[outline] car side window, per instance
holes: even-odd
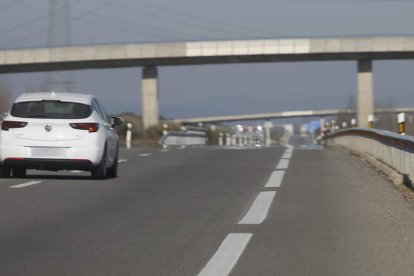
[[[104,117],[104,121],[105,120],[109,122],[109,117],[106,112],[102,105],[99,103],[100,102],[96,100],[97,105],[98,107],[101,111]]]
[[[106,121],[107,121],[107,119],[105,113],[103,113],[99,106],[99,105],[95,99],[92,102],[92,107],[97,113],[100,118]]]

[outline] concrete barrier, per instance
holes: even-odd
[[[171,131],[166,134],[162,136],[160,140],[160,144],[169,146],[188,145],[206,145],[208,141],[208,137],[206,133],[191,131]]]
[[[412,136],[400,135],[392,132],[374,129],[362,128],[352,128],[354,129],[343,130],[327,136],[323,140],[326,146],[342,146],[362,155],[375,160],[368,160],[391,178],[394,183],[406,180],[413,182],[414,178],[414,137]]]

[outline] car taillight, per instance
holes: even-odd
[[[1,130],[3,130],[7,131],[12,128],[21,128],[25,127],[28,123],[27,122],[15,121],[2,121],[1,126]]]
[[[87,130],[91,133],[93,132],[97,132],[99,128],[99,124],[97,123],[70,123],[70,126],[75,129],[83,130]]]

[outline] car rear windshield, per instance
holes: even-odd
[[[15,103],[12,107],[11,111],[11,115],[15,117],[26,118],[39,118],[62,119],[80,119],[89,117],[91,114],[91,109],[89,105],[79,103],[59,101],[48,101],[35,101],[21,102]]]

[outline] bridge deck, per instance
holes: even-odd
[[[408,36],[401,37],[367,37],[345,38],[283,39],[251,40],[211,41],[147,44],[122,44],[30,49],[0,50],[0,73],[27,72],[58,70],[67,70],[101,68],[132,67],[154,65],[158,66],[177,65],[208,64],[293,61],[311,61],[381,59],[414,59],[414,37]]]

